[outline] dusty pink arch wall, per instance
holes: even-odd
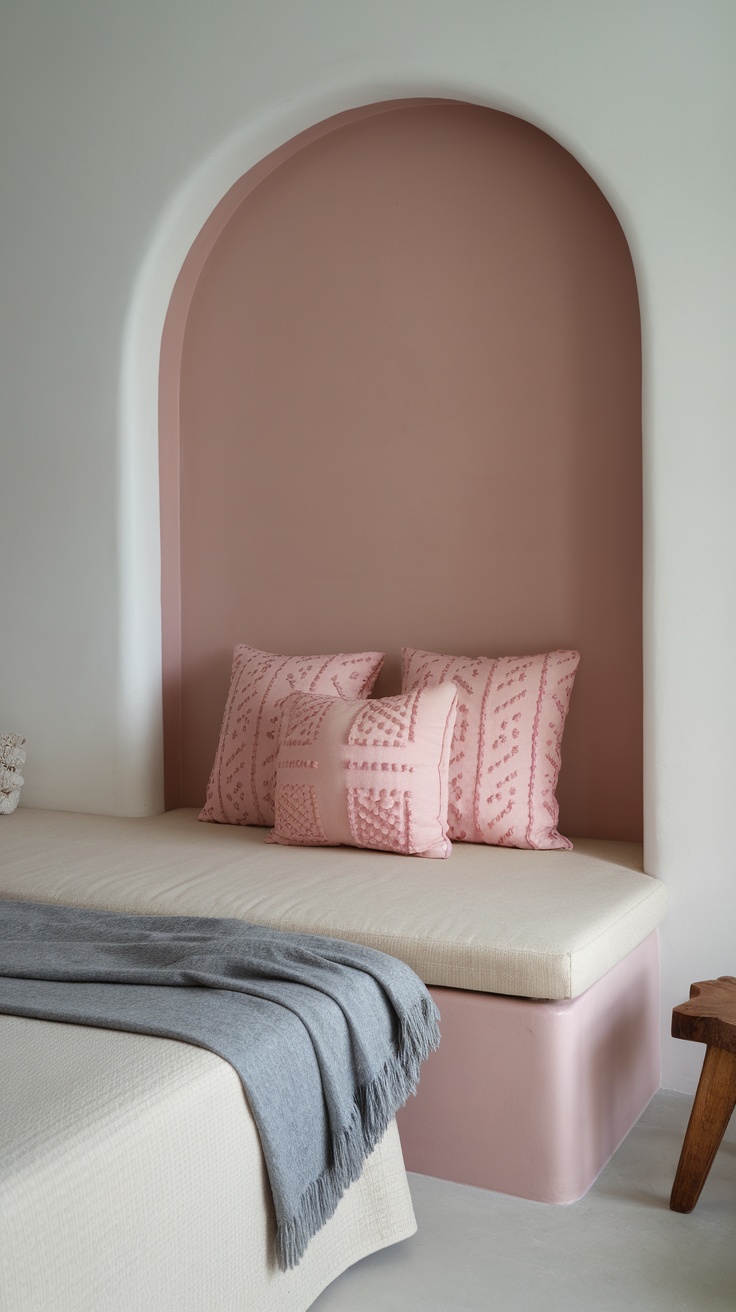
[[[462,103],[402,101],[349,112],[307,131],[246,174],[217,207],[189,254],[172,298],[161,352],[161,409],[165,718],[167,806],[202,802],[227,690],[232,647],[238,640],[285,653],[380,648],[389,656],[378,692],[398,690],[398,650],[404,644],[463,654],[510,654],[576,645],[583,655],[565,737],[560,794],[563,832],[638,839],[642,823],[640,327],[636,286],[629,250],[612,209],[581,165],[543,132],[509,115]]]

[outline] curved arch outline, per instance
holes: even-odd
[[[135,282],[124,329],[119,398],[118,486],[119,650],[120,669],[118,718],[121,768],[120,791],[123,814],[140,815],[163,811],[163,693],[159,452],[159,364],[164,325],[175,286],[191,248],[208,219],[244,175],[271,154],[319,125],[330,131],[329,119],[399,100],[458,100],[516,115],[537,126],[569,150],[595,180],[616,213],[637,266],[626,209],[592,160],[582,158],[578,143],[571,143],[527,103],[489,97],[487,89],[470,83],[427,82],[407,76],[389,80],[376,78],[319,88],[255,118],[230,135],[186,180],[160,217]],[[230,213],[223,211],[223,225]]]

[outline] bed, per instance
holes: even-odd
[[[0,1307],[3,1312],[80,1312],[113,1308],[302,1312],[342,1270],[368,1253],[410,1236],[416,1229],[395,1121],[295,1270],[282,1272],[275,1261],[273,1210],[257,1131],[236,1072],[213,1053],[169,1039],[0,1015]],[[20,810],[5,820],[0,836],[0,896],[132,910],[141,904],[140,878],[146,875],[120,837],[127,827],[135,834],[139,823]],[[155,884],[155,860],[187,881],[176,843],[150,844],[144,821],[137,850]],[[202,910],[216,915],[217,893]],[[80,883],[62,890],[73,869]],[[233,910],[225,896],[224,915]]]

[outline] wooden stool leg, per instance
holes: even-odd
[[[670,1209],[683,1213],[691,1212],[697,1202],[726,1129],[736,1102],[736,1053],[708,1045],[704,1062],[674,1181],[670,1202]]]

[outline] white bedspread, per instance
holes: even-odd
[[[237,1076],[225,1062],[206,1051],[164,1039],[2,1016],[0,1020],[0,1307],[3,1312],[271,1312],[302,1312],[333,1278],[364,1255],[412,1234],[416,1230],[395,1122],[368,1162],[362,1177],[346,1194],[329,1224],[314,1238],[297,1270],[281,1273],[274,1260],[272,1210],[258,1137]]]
[[[2,1015],[0,1019],[0,1312],[263,1312],[302,1312],[342,1270],[370,1252],[409,1236],[416,1229],[395,1122],[369,1160],[360,1180],[348,1190],[333,1218],[313,1240],[296,1271],[280,1272],[274,1258],[272,1206],[257,1132],[238,1077],[230,1066],[212,1053],[171,1040]],[[45,879],[39,863],[33,881],[42,891]],[[117,880],[116,903],[126,897]]]

